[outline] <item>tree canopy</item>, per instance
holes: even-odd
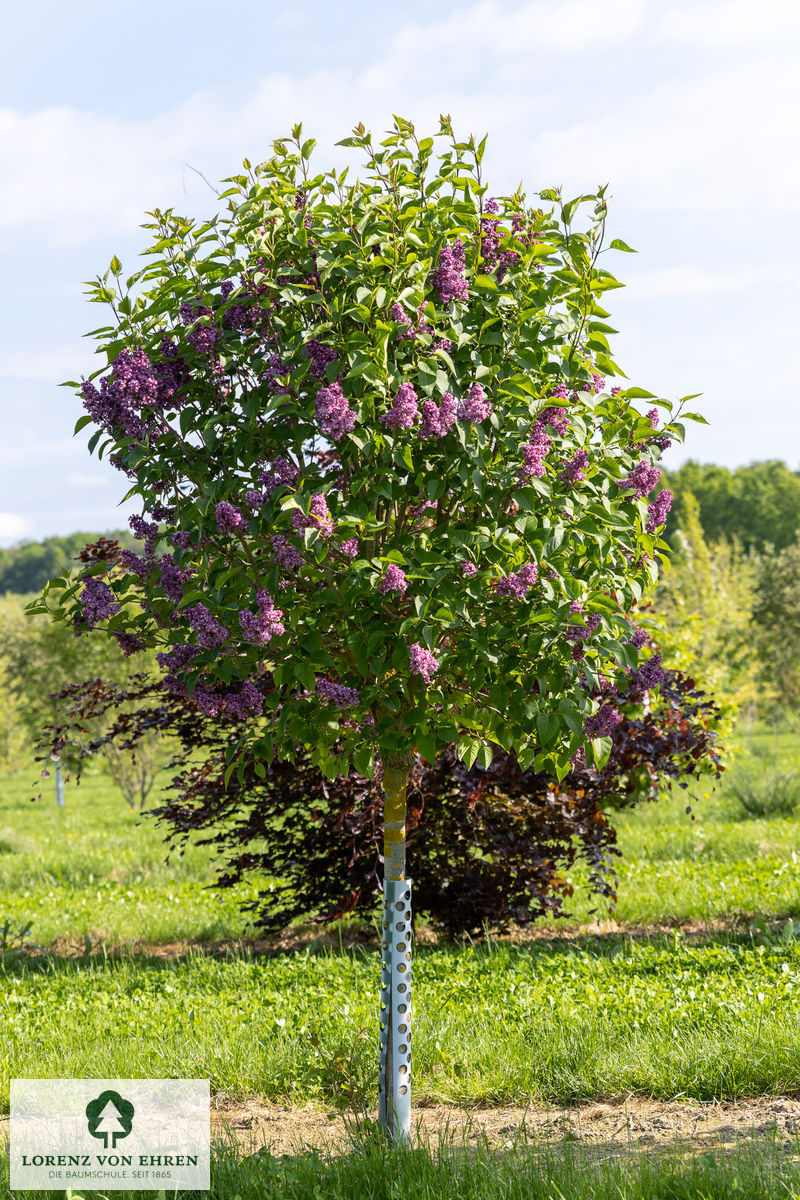
[[[655,579],[669,493],[649,501],[661,451],[684,432],[673,405],[635,387],[607,387],[604,374],[621,374],[611,356],[603,296],[618,285],[600,255],[631,248],[607,237],[605,189],[566,202],[559,191],[542,191],[543,207],[529,207],[521,193],[492,199],[481,169],[485,141],[459,141],[443,117],[437,146],[402,119],[377,148],[361,126],[341,144],[362,152],[361,175],[310,171],[314,143],[300,132],[275,143],[272,158],[227,180],[226,210],[202,223],[157,210],[150,217],[146,267],[125,281],[116,258],[91,295],[110,308],[113,323],[95,332],[108,365],[80,386],[95,449],[125,472],[144,512],[131,523],[145,550],[93,563],[79,579],[60,579],[48,589],[45,605],[80,630],[105,629],[130,653],[155,646],[169,687],[189,693],[204,712],[242,723],[229,771],[304,746],[325,775],[373,774],[377,759],[420,752],[428,762],[453,741],[466,762],[490,764],[497,744],[563,779],[578,752],[602,764],[618,713],[591,698],[593,688],[658,683],[658,658],[640,661],[641,641],[625,615]],[[161,538],[171,541],[170,553],[155,553]]]

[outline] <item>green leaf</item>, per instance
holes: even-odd
[[[621,239],[615,238],[610,243],[609,248],[630,253],[638,253]]]
[[[459,739],[457,746],[457,755],[466,765],[469,770],[472,767],[478,755],[480,748],[480,741],[472,736]]]
[[[416,734],[416,749],[426,762],[430,764],[434,764],[436,759],[437,740],[434,731],[425,731],[419,730]]]
[[[553,713],[539,713],[536,718],[536,723],[537,731],[542,748],[548,750],[552,748],[556,741],[560,730],[560,722],[557,716]]]
[[[591,746],[594,760],[598,770],[602,770],[609,758],[612,746],[612,739],[609,737],[599,737],[591,740]]]
[[[655,395],[644,389],[637,387],[632,387],[624,389],[624,396],[629,399],[655,399]]]
[[[91,423],[92,417],[87,414],[78,419],[74,427],[73,435],[75,435],[87,425]]]
[[[371,746],[361,746],[355,753],[353,757],[354,766],[359,773],[367,778],[372,778],[374,774],[374,754]]]
[[[695,413],[684,413],[682,416],[684,420],[689,420],[707,425],[710,423],[701,414]]]

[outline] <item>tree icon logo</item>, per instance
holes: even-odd
[[[105,1149],[114,1149],[118,1139],[127,1137],[131,1132],[134,1113],[134,1105],[112,1090],[106,1090],[88,1104],[85,1111],[90,1134],[94,1137],[103,1139]]]

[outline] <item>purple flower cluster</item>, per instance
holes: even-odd
[[[159,384],[158,405],[163,410],[170,408],[180,408],[183,402],[178,395],[185,389],[191,378],[191,374],[185,361],[181,356],[178,344],[172,338],[164,337],[159,346],[162,361],[156,363],[153,368]]]
[[[134,552],[126,549],[121,552],[120,559],[120,564],[126,569],[143,579],[147,577],[153,567],[153,563],[152,559],[148,560],[141,557]]]
[[[648,506],[646,529],[648,533],[654,533],[657,528],[665,524],[667,515],[671,507],[673,493],[668,489],[663,489]]]
[[[159,528],[157,524],[152,522],[147,522],[142,516],[135,514],[129,518],[129,525],[136,539],[145,541],[145,552],[147,556],[152,556],[159,540]]]
[[[340,708],[352,707],[358,704],[360,699],[358,690],[335,683],[325,678],[318,677],[315,684],[316,692],[324,699],[335,704]]]
[[[85,381],[81,387],[85,410],[96,424],[114,435],[144,441],[155,429],[153,422],[143,418],[140,411],[143,404],[156,404],[158,396],[158,383],[149,360],[143,351],[124,351],[112,365],[112,374],[101,379],[99,391],[91,381]]]
[[[84,616],[90,628],[94,628],[98,622],[121,611],[121,607],[110,588],[100,580],[89,575],[83,575],[85,587],[78,597],[79,602],[83,610]]]
[[[508,596],[518,599],[523,599],[531,587],[536,583],[538,576],[538,568],[535,562],[529,562],[521,567],[519,571],[510,573],[509,575],[494,582],[495,595],[502,597]]]
[[[618,485],[623,490],[633,490],[633,495],[629,498],[635,500],[645,497],[660,480],[660,472],[658,468],[649,464],[644,460],[640,460],[629,475],[620,481]]]
[[[170,540],[176,549],[184,550],[188,548],[191,543],[191,533],[187,531],[182,531],[178,530],[173,533]]]
[[[489,416],[492,410],[492,403],[486,399],[483,387],[477,381],[470,388],[466,398],[460,402],[458,410],[458,418],[477,425]]]
[[[299,509],[293,509],[291,517],[293,527],[298,531],[308,528],[317,528],[323,537],[331,537],[335,531],[335,526],[328,509],[324,494],[317,493],[312,496],[308,517]]]
[[[476,576],[478,573],[478,567],[469,560],[463,560],[461,563],[461,569],[463,576],[468,578]]]
[[[403,307],[399,302],[395,302],[390,309],[390,314],[391,318],[394,322],[405,326],[405,328],[398,332],[397,337],[398,341],[414,340],[417,332],[414,326],[412,318],[408,316]]]
[[[203,604],[198,603],[184,611],[190,626],[197,634],[197,643],[207,649],[214,649],[220,646],[227,640],[228,634],[224,626],[215,619]]]
[[[197,325],[187,336],[187,340],[198,354],[209,354],[218,343],[220,335],[214,324]],[[212,314],[209,308],[199,303],[200,297],[195,297],[194,303],[183,302],[180,307],[180,317],[186,327],[203,318],[211,318]]]
[[[406,313],[401,303],[395,302],[390,309],[390,315],[393,321],[407,327],[397,334],[398,341],[414,340],[418,334],[433,332],[424,317],[422,304],[417,311],[415,324],[413,319]]]
[[[226,693],[222,701],[221,709],[226,715],[244,720],[251,716],[262,712],[264,701],[263,695],[255,684],[248,680],[243,683],[239,693]]]
[[[265,495],[260,491],[253,489],[247,489],[244,494],[244,502],[251,511],[256,511],[261,508],[265,500]]]
[[[601,621],[600,615],[596,613],[592,613],[587,616],[585,620],[585,625],[568,625],[564,630],[564,635],[567,640],[588,640],[595,631],[599,628]],[[582,615],[582,606],[575,601],[570,607],[570,613]]]
[[[481,218],[481,236],[480,253],[484,261],[485,270],[489,271],[496,267],[496,276],[501,283],[508,269],[518,261],[519,256],[518,252],[511,250],[501,250],[502,241],[507,235],[507,231],[499,225],[499,220],[495,214],[499,211],[496,200],[490,198],[485,205],[485,211],[491,215]]]
[[[265,489],[265,494],[268,499],[276,489],[282,486],[291,486],[296,480],[300,473],[300,469],[283,456],[279,456],[269,465],[269,469],[259,474],[258,481]]]
[[[335,441],[339,439],[346,433],[351,432],[355,425],[356,415],[351,409],[339,383],[335,382],[319,390],[315,400],[317,422],[323,436]]]
[[[399,567],[394,564],[389,564],[379,584],[378,589],[381,594],[386,594],[391,591],[397,592],[402,595],[405,594],[408,585],[406,575]]]
[[[145,649],[145,645],[144,641],[134,634],[122,632],[113,632],[113,635],[121,649],[123,654],[126,658]]]
[[[641,628],[637,628],[632,633],[630,637],[626,640],[626,644],[631,644],[638,650],[646,643],[648,635],[646,631]]]
[[[353,559],[358,555],[359,543],[357,537],[353,537],[341,543],[340,544],[339,548],[342,554],[349,559]]]
[[[661,526],[667,521],[667,515],[672,505],[672,494],[667,486],[663,491],[658,493],[655,499],[648,504],[648,533],[655,533],[657,528]]]
[[[588,717],[584,723],[583,732],[590,738],[602,737],[611,734],[616,726],[620,724],[622,718],[618,711],[609,704],[603,704],[596,713]]]
[[[305,353],[311,361],[310,374],[315,381],[325,380],[327,367],[337,361],[337,353],[333,348],[324,344],[313,338],[305,345]]]
[[[629,676],[629,686],[632,691],[646,691],[660,684],[667,677],[662,665],[662,655],[656,653]]]
[[[183,597],[185,587],[195,573],[190,569],[183,570],[177,566],[172,555],[167,554],[161,557],[160,564],[159,582],[168,598],[177,604]]]
[[[153,365],[143,350],[122,351],[112,365],[111,374],[101,379],[99,390],[91,381],[85,381],[81,388],[85,409],[94,422],[115,436],[125,436],[141,441],[148,437],[155,438],[164,425],[153,415],[167,409],[180,407],[177,395],[189,379],[185,362],[179,357],[177,346],[169,338],[163,338],[160,349],[166,360]],[[146,416],[144,409],[152,412]]]
[[[543,424],[553,426],[563,437],[568,432],[569,424],[566,413],[566,409],[562,407],[551,407],[544,410],[541,414],[539,418]]]
[[[282,622],[283,611],[275,607],[271,597],[266,590],[259,590],[256,595],[258,613],[254,614],[248,609],[239,612],[239,621],[245,641],[259,646],[268,643],[272,637],[282,635],[285,631],[285,627]]]
[[[421,675],[426,686],[430,686],[433,675],[439,668],[439,661],[433,654],[419,643],[413,643],[410,649],[410,671]]]
[[[584,625],[567,625],[562,632],[566,641],[572,645],[572,656],[575,661],[581,661],[585,656],[584,644],[600,626],[601,618],[599,614],[594,613],[587,616]],[[582,605],[578,602],[574,602],[570,607],[570,613],[582,614]]]
[[[659,414],[658,409],[654,407],[646,413],[646,417],[649,421],[653,429],[657,429],[659,425]]]
[[[596,394],[603,390],[606,380],[604,376],[597,372],[593,372],[591,382],[585,382],[580,385],[580,390]]]
[[[411,428],[418,415],[418,398],[414,386],[409,383],[404,383],[399,386],[391,409],[379,418],[380,422],[388,428],[393,429],[398,427],[405,428]]]
[[[544,460],[549,450],[551,443],[541,420],[537,420],[532,427],[528,442],[522,446],[523,458],[523,464],[518,479],[520,483],[531,477],[541,478],[545,474]]]
[[[420,430],[420,437],[425,440],[434,437],[440,439],[446,436],[454,426],[457,414],[457,407],[455,399],[452,394],[446,393],[442,396],[441,405],[437,406],[433,400],[425,400],[422,406],[422,420]]]
[[[174,694],[181,695],[187,695],[186,686],[180,678],[181,674],[191,662],[200,652],[199,647],[191,644],[175,645],[169,652],[157,653],[156,658],[165,675],[164,683],[167,690]]]
[[[222,501],[216,505],[215,512],[215,516],[217,527],[220,533],[231,533],[235,531],[246,524],[245,520],[240,512],[237,508],[226,501]]]
[[[221,693],[200,685],[195,688],[193,699],[198,708],[208,716],[216,717],[221,715],[244,720],[263,711],[264,698],[258,687],[252,681],[244,681],[239,692]]]
[[[288,569],[298,569],[304,565],[305,561],[301,554],[288,540],[284,535],[274,535],[271,539],[273,551],[273,560],[276,565]]]
[[[134,402],[140,406],[147,405],[157,406],[161,398],[161,390],[158,379],[147,355],[142,350],[122,351],[115,361],[112,368],[113,380],[119,392],[130,402]]]
[[[589,460],[588,453],[584,450],[579,450],[566,464],[561,472],[561,478],[566,482],[574,483],[581,481],[585,478],[585,471],[588,466]]]
[[[465,248],[460,239],[456,239],[451,247],[445,247],[440,250],[437,269],[434,274],[433,283],[439,293],[441,303],[447,307],[454,299],[466,300],[468,296],[468,285],[464,276],[465,262]]]
[[[274,395],[286,395],[291,394],[291,389],[284,384],[280,383],[279,379],[288,375],[290,371],[290,365],[283,361],[278,353],[273,353],[268,360],[268,366],[262,377]]]

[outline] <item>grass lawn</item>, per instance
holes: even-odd
[[[608,914],[581,896],[572,919],[553,923],[546,936],[517,945],[503,941],[419,947],[415,977],[415,1102],[475,1104],[565,1103],[631,1094],[666,1100],[800,1094],[800,816],[748,819],[723,783],[715,792],[705,785],[619,817],[620,895],[614,916],[622,930],[575,934],[581,924]],[[176,1074],[210,1078],[216,1095],[369,1107],[375,1091],[374,1030],[380,960],[374,949],[312,951],[254,957],[247,947],[248,927],[237,906],[256,883],[218,894],[206,888],[212,876],[210,851],[195,847],[165,863],[165,846],[153,825],[132,813],[102,775],[67,788],[67,808],[58,810],[49,779],[43,799],[30,803],[30,773],[0,779],[0,929],[7,949],[2,958],[0,1104],[8,1106],[7,1077],[161,1077]],[[404,1156],[397,1170],[378,1163],[376,1147],[329,1163],[308,1154],[286,1162],[222,1157],[215,1171],[215,1195],[228,1196],[534,1196],[586,1195],[590,1171],[593,1197],[800,1195],[794,1158],[776,1150],[766,1191],[763,1156],[694,1161],[606,1164],[607,1177],[580,1157],[546,1164],[538,1151],[480,1152],[474,1148]],[[756,730],[749,740],[752,758],[766,770],[772,758],[800,767],[798,740]],[[186,953],[159,954],[158,948],[182,940],[196,945]],[[203,942],[228,942],[227,954],[204,953]],[[29,927],[23,939],[41,949],[21,953],[16,936]]]

